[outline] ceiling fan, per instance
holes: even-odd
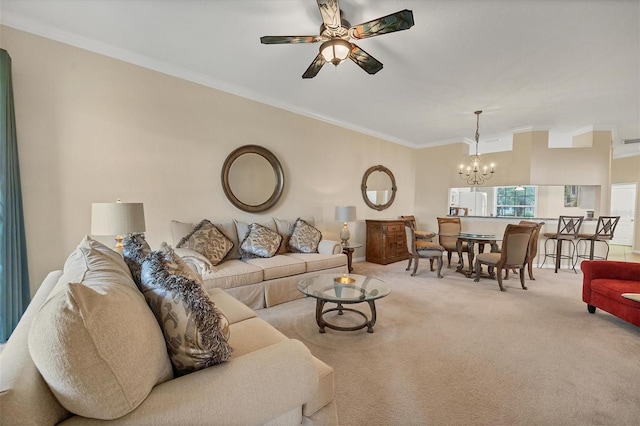
[[[318,54],[301,78],[314,78],[325,63],[330,62],[336,66],[348,57],[369,74],[375,74],[383,68],[383,64],[370,55],[355,44],[348,40],[353,39],[362,39],[397,31],[409,29],[414,23],[412,11],[406,9],[386,16],[353,26],[348,21],[344,19],[337,0],[316,0],[322,17],[323,22],[320,27],[320,36],[264,36],[260,38],[261,44],[289,44],[322,42]]]

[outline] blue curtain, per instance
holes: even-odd
[[[11,58],[6,50],[0,48],[0,342],[6,341],[15,328],[30,300],[30,295],[24,222],[18,156],[11,70]]]

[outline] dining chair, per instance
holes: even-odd
[[[545,244],[545,252],[543,262],[540,266],[541,269],[548,257],[555,260],[555,274],[558,270],[562,259],[567,259],[571,264],[573,271],[577,274],[575,267],[577,263],[576,248],[575,242],[578,238],[579,232],[584,216],[559,216],[557,230],[555,233],[545,233],[543,237],[546,237]],[[562,250],[563,241],[567,241],[571,244],[569,254],[563,255]],[[555,243],[554,251],[550,251],[548,244],[550,242]]]
[[[523,289],[527,289],[524,283],[524,271],[528,256],[531,236],[535,228],[529,225],[522,225],[508,224],[504,232],[503,241],[501,252],[479,253],[475,258],[475,282],[479,282],[482,264],[488,265],[490,276],[497,278],[498,284],[501,291],[505,291],[502,281],[502,273],[503,269],[519,269],[520,282]],[[495,273],[492,272],[495,268]]]
[[[428,258],[430,261],[430,270],[434,272],[433,261],[437,260],[437,277],[442,278],[441,269],[442,271],[443,262],[442,258],[445,248],[436,243],[428,241],[423,241],[423,248],[418,248],[416,244],[417,242],[415,233],[413,228],[407,224],[405,226],[405,230],[407,242],[407,249],[409,253],[409,261],[406,270],[409,271],[413,262],[413,270],[410,276],[414,276],[416,275],[419,262],[419,258]]]
[[[418,241],[418,245],[420,242],[420,240],[424,240],[431,241],[435,234],[434,232],[423,230],[419,230],[416,221],[415,216],[411,215],[404,215],[399,217],[404,221],[409,221],[414,230],[416,238]]]
[[[537,222],[521,220],[518,225],[532,226],[534,229],[531,235],[531,239],[528,252],[526,261],[527,261],[529,280],[535,280],[533,273],[533,262],[537,256],[538,246],[538,241],[541,228],[546,222]]]
[[[613,238],[615,229],[621,216],[599,216],[595,234],[579,234],[578,237],[577,247],[579,248],[581,242],[589,245],[589,253],[587,254],[580,255],[578,250],[577,257],[592,260],[596,259],[607,260],[609,252],[609,246],[608,242]],[[606,246],[606,254],[603,256],[595,256],[594,254],[595,242],[603,242]]]
[[[456,245],[461,229],[461,222],[459,217],[437,217],[438,227],[438,242],[447,252],[448,268],[451,268],[451,263],[452,253],[457,253],[457,249]],[[464,242],[462,248],[463,252],[468,253],[469,248],[468,243]]]

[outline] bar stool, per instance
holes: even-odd
[[[578,249],[581,242],[588,243],[590,244],[589,253],[587,254],[579,254],[579,249],[576,257],[590,260],[597,259],[601,259],[605,260],[608,258],[609,248],[608,240],[613,239],[614,231],[621,216],[599,216],[595,234],[579,234],[579,238],[577,244]],[[606,252],[605,256],[595,256],[594,254],[595,242],[603,242],[606,246]]]
[[[548,257],[555,260],[555,273],[557,273],[560,266],[561,259],[565,259],[570,260],[573,271],[577,274],[575,267],[577,263],[576,248],[575,242],[578,238],[579,232],[584,216],[560,216],[558,222],[557,233],[544,233],[545,241],[545,256],[541,268]],[[562,247],[563,241],[569,241],[571,245],[569,252],[571,254],[562,255]],[[555,248],[552,252],[547,248],[550,241],[555,243]]]

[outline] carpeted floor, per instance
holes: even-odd
[[[487,278],[476,283],[451,269],[443,269],[444,279],[438,280],[423,260],[418,276],[412,277],[405,271],[406,261],[384,266],[362,262],[354,264],[354,273],[379,277],[392,287],[391,295],[376,302],[379,317],[372,334],[365,331],[343,332],[330,330],[320,335],[315,322],[315,299],[306,298],[258,311],[258,315],[272,324],[286,335],[304,342],[313,354],[333,367],[336,375],[336,398],[339,420],[343,425],[640,425],[640,329],[599,310],[595,315],[588,314],[581,297],[582,274],[564,270],[555,275],[551,269],[534,269],[535,281],[526,280],[527,292],[521,289],[516,275],[506,282],[507,292],[500,292],[496,282]],[[358,315],[346,315],[340,321],[359,320]],[[353,305],[368,312],[367,304]]]

